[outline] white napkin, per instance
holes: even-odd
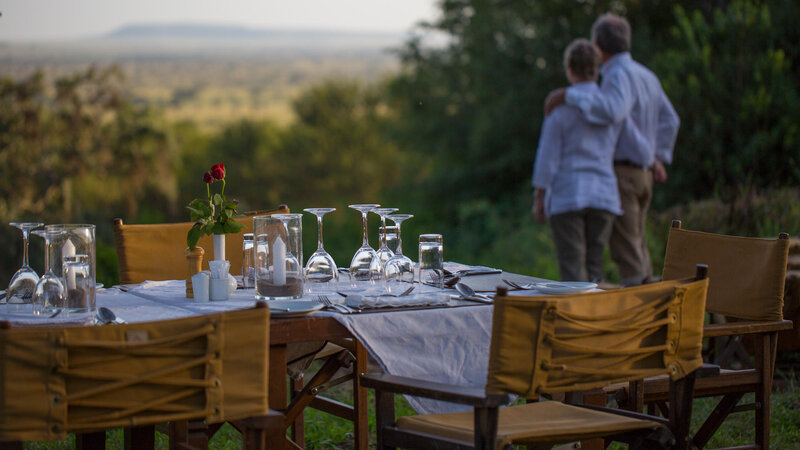
[[[400,297],[388,296],[374,296],[355,294],[351,294],[346,297],[345,302],[348,306],[359,309],[382,308],[420,306],[447,305],[450,300],[450,295],[443,293],[429,293],[425,294],[408,295]]]
[[[209,262],[210,273],[212,279],[227,279],[228,273],[229,275],[230,262],[226,260],[214,260]]]

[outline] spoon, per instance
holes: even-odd
[[[455,283],[455,289],[463,298],[474,301],[491,304],[493,302],[489,297],[476,293],[474,289],[467,285],[461,282]]]
[[[99,307],[97,314],[98,322],[104,324],[111,323],[115,323],[119,324],[122,323],[126,323],[125,321],[116,317],[115,313],[106,307]]]

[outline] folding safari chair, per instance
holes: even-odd
[[[375,390],[378,437],[378,448],[502,448],[510,444],[544,447],[579,440],[599,437],[626,442],[637,448],[686,448],[695,370],[702,366],[701,342],[707,280],[671,281],[619,290],[563,296],[510,296],[500,287],[495,298],[487,383],[485,389],[465,388],[388,375],[362,375],[362,384]],[[669,374],[671,399],[677,407],[668,419],[598,406],[570,405],[557,401],[538,401],[541,395],[597,389],[610,383],[635,380],[658,374]],[[421,396],[473,406],[473,412],[421,415],[394,418],[393,393]],[[501,408],[509,400],[508,394],[517,394],[533,402]]]
[[[284,439],[283,416],[268,409],[268,387],[269,310],[263,304],[251,309],[171,320],[106,326],[12,327],[4,321],[0,330],[0,447],[13,447],[15,441],[63,440],[68,433],[100,433],[102,447],[105,429],[120,427],[141,427],[163,422],[196,419],[212,422],[237,421],[252,417],[262,417],[257,426],[248,427],[244,440],[246,448],[261,448],[267,440]],[[152,448],[152,440],[141,445]]]
[[[707,264],[710,281],[705,311],[727,317],[727,322],[710,324],[704,327],[704,338],[725,339],[725,344],[719,345],[715,363],[723,362],[730,354],[746,355],[740,345],[744,336],[754,342],[754,367],[740,370],[722,370],[717,376],[698,378],[694,393],[695,397],[723,396],[718,404],[692,438],[693,445],[703,448],[729,414],[742,411],[755,410],[755,448],[769,449],[769,411],[778,332],[792,328],[792,322],[783,319],[783,301],[789,239],[787,233],[781,233],[777,239],[764,239],[721,235],[681,229],[681,222],[675,219],[669,232],[663,272],[663,280],[679,279],[688,275],[696,264]],[[660,409],[665,416],[670,413],[665,379],[647,379],[639,395],[626,395],[630,403],[648,404],[651,410]],[[746,393],[755,393],[755,403],[738,404]],[[745,361],[750,357],[741,357]]]

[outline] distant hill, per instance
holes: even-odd
[[[106,39],[154,39],[225,40],[248,40],[293,39],[299,41],[333,39],[362,39],[399,41],[403,39],[403,33],[354,31],[311,29],[281,29],[259,28],[231,25],[203,24],[129,24],[102,36]]]

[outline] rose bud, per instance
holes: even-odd
[[[214,180],[214,178],[212,174],[207,172],[203,176],[203,181],[207,183],[212,183]]]
[[[225,176],[224,162],[213,166],[212,167],[210,172],[213,177],[218,180],[222,180]]]

